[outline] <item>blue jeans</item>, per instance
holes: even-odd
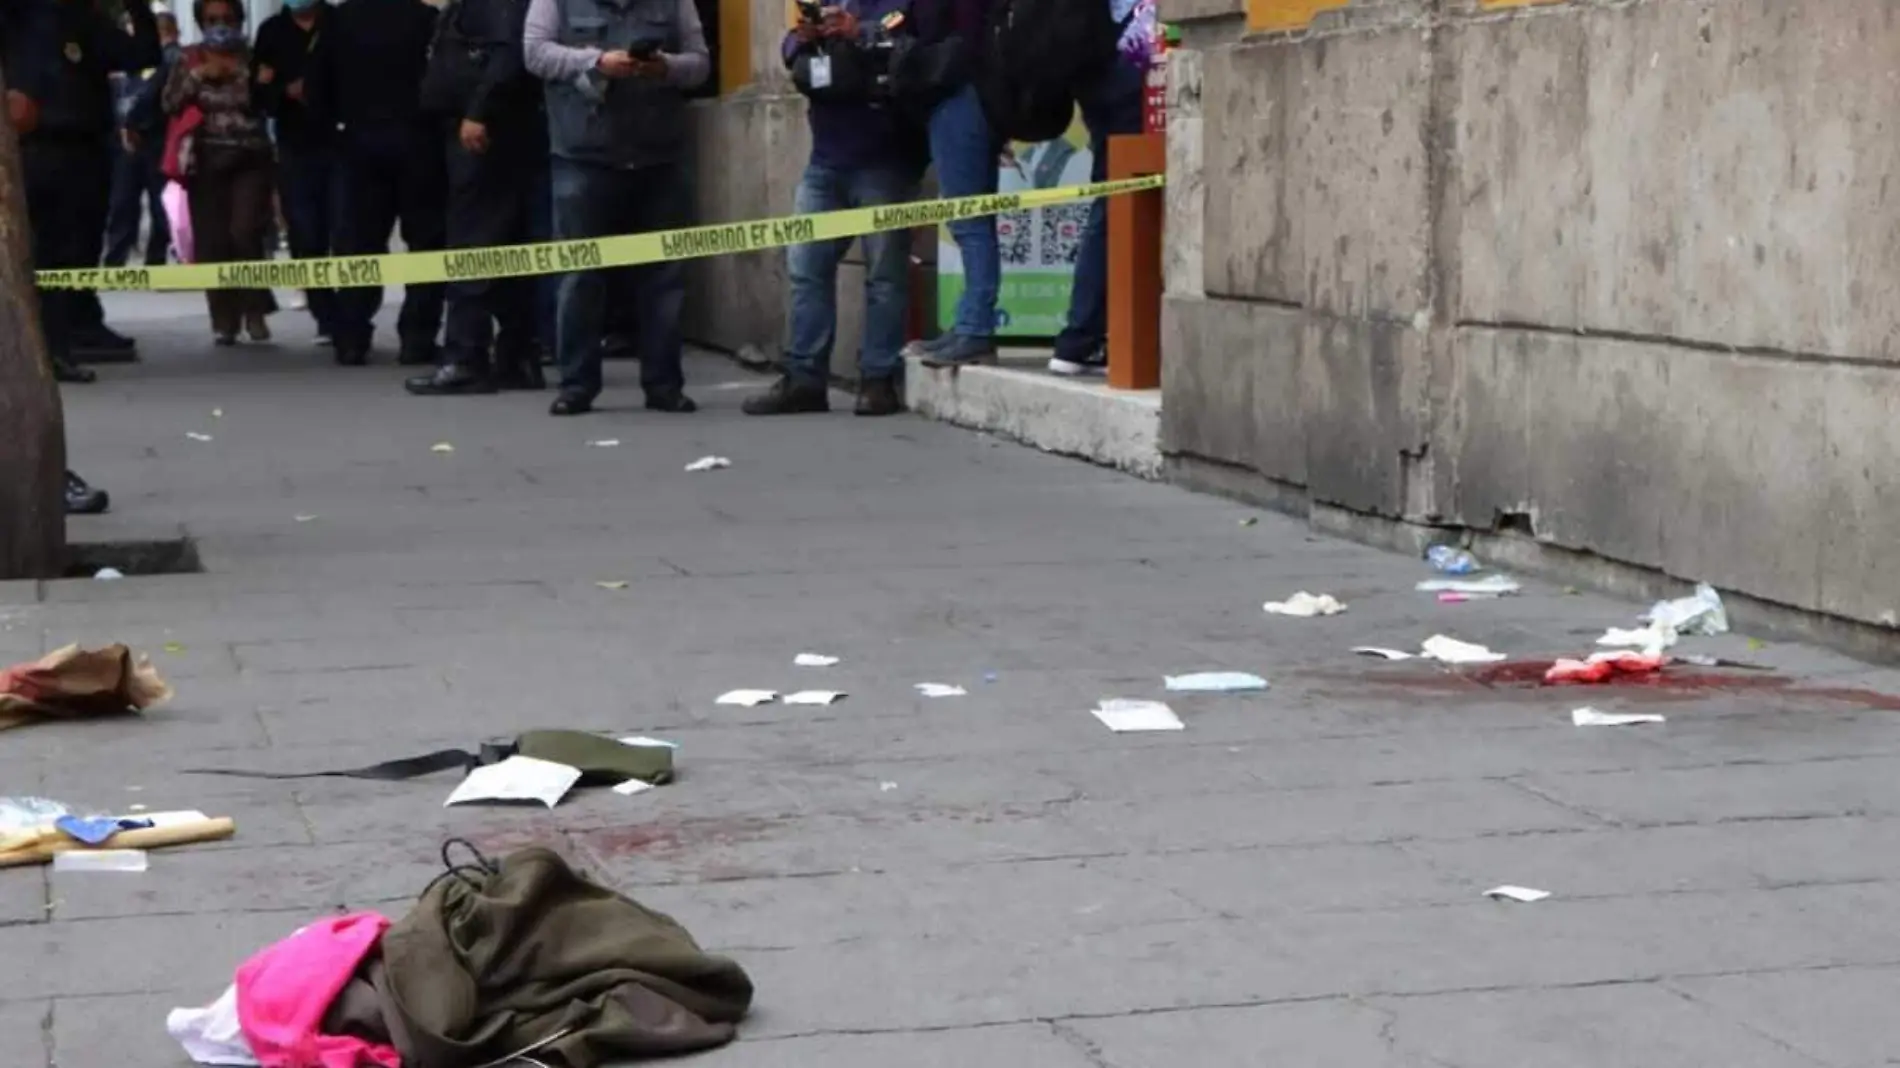
[[[790,336],[785,357],[788,374],[802,382],[827,383],[836,329],[838,266],[853,238],[793,245],[787,252],[790,281]],[[867,266],[864,291],[865,311],[859,370],[864,380],[886,379],[896,376],[905,339],[908,298],[908,231],[895,230],[861,236]],[[901,203],[915,198],[918,176],[907,168],[836,169],[812,163],[807,166],[795,196],[795,212],[803,214]]]
[[[1056,340],[1054,354],[1057,358],[1078,363],[1097,361],[1107,338],[1107,233],[1106,202],[1098,198],[1091,204],[1074,270],[1071,301],[1066,324]],[[1089,132],[1092,157],[1092,182],[1106,180],[1109,136],[1142,132],[1143,74],[1119,59],[1092,85],[1078,95],[1084,121]]]
[[[681,164],[662,164],[632,169],[619,169],[555,157],[552,175],[554,227],[560,241],[652,232],[691,225],[692,192]],[[649,395],[679,390],[683,385],[681,316],[685,286],[681,261],[645,264],[631,269],[634,319],[639,325],[635,348],[641,362],[641,384]],[[601,341],[606,323],[609,271],[589,270],[564,275],[559,294],[557,342],[561,395],[592,401],[602,390]]]
[[[340,168],[333,152],[326,146],[312,148],[278,144],[277,186],[286,226],[289,251],[294,259],[329,256],[339,214]],[[321,334],[331,335],[335,327],[335,289],[313,289],[306,292],[309,310]]]
[[[941,195],[950,198],[996,193],[998,184],[998,150],[974,86],[966,86],[934,107],[927,124],[928,141]],[[993,216],[948,223],[963,262],[965,286],[956,312],[954,332],[971,337],[988,338],[994,335],[1001,275],[1000,250],[996,232],[996,220]]]

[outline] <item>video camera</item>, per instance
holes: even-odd
[[[815,103],[890,105],[896,96],[893,69],[899,57],[912,41],[908,20],[902,11],[892,11],[874,23],[860,25],[856,38],[821,37],[798,50],[791,64],[794,86]],[[814,27],[824,22],[823,0],[797,0],[799,20]]]

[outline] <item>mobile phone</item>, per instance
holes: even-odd
[[[652,40],[644,40],[634,43],[628,50],[629,55],[634,59],[645,60],[653,59],[659,52],[659,43]]]

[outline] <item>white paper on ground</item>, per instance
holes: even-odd
[[[679,747],[678,743],[645,736],[630,736],[617,739],[621,744],[639,747],[656,747],[673,749],[677,750]]]
[[[1572,720],[1574,725],[1580,727],[1613,727],[1643,724],[1658,724],[1666,722],[1666,718],[1660,714],[1646,713],[1615,714],[1602,712],[1594,708],[1585,707],[1572,710]]]
[[[721,694],[716,700],[715,704],[751,707],[771,702],[777,698],[777,692],[772,690],[740,689]]]
[[[1435,635],[1422,643],[1422,656],[1451,664],[1492,663],[1508,659],[1502,654],[1496,653],[1483,646],[1465,642],[1442,635]]]
[[[783,699],[783,703],[790,705],[829,705],[847,696],[846,692],[838,691],[809,690],[790,694]]]
[[[237,1008],[237,992],[233,983],[210,1005],[203,1008],[175,1008],[167,1015],[166,1028],[173,1039],[179,1042],[190,1059],[198,1064],[224,1066],[255,1066],[259,1064],[242,1034]]]
[[[1505,899],[1522,903],[1534,903],[1550,897],[1551,893],[1547,891],[1511,885],[1502,885],[1486,891],[1485,896],[1494,899]]]
[[[631,779],[612,787],[614,793],[630,796],[653,789],[652,784],[636,779]]]
[[[1454,578],[1425,580],[1418,583],[1416,589],[1422,592],[1501,596],[1521,592],[1521,584],[1507,575],[1492,573],[1479,578]]]
[[[124,574],[116,568],[108,567],[104,567],[95,573],[94,579],[98,581],[110,581],[124,578]]]
[[[495,764],[479,767],[471,771],[444,802],[444,806],[485,801],[537,801],[552,809],[582,776],[581,770],[570,766],[517,754]]]
[[[141,813],[133,817],[126,817],[150,821],[154,829],[158,829],[205,821],[210,818],[203,812],[195,810],[180,810],[151,813]]]
[[[315,520],[319,517],[314,514],[298,514],[293,516],[293,520],[298,523],[307,523]]]
[[[794,665],[800,667],[828,667],[836,665],[841,661],[839,657],[813,653],[799,653],[795,658]]]
[[[1301,590],[1285,601],[1264,603],[1263,608],[1268,613],[1303,618],[1334,615],[1344,612],[1347,606],[1329,594],[1312,594]]]
[[[435,453],[447,454],[455,451],[454,445],[447,442],[439,442],[431,446],[431,451]]]
[[[1712,636],[1726,633],[1730,629],[1725,607],[1718,592],[1706,583],[1700,583],[1692,596],[1657,602],[1643,618],[1655,626],[1667,628],[1678,633]]]
[[[1165,689],[1174,692],[1207,692],[1216,693],[1257,691],[1269,688],[1267,680],[1259,676],[1242,672],[1208,672],[1165,677]]]
[[[930,682],[915,684],[915,688],[921,696],[928,698],[940,698],[962,696],[967,695],[967,691],[961,686]]]
[[[1354,647],[1351,651],[1357,655],[1381,658],[1390,661],[1401,661],[1415,658],[1416,654],[1388,648],[1368,646]]]
[[[1680,635],[1673,629],[1656,623],[1642,628],[1609,628],[1595,643],[1600,646],[1611,647],[1633,647],[1652,655],[1659,654],[1675,645]]]
[[[1102,699],[1092,713],[1105,725],[1114,732],[1176,731],[1184,729],[1184,724],[1167,704],[1155,701],[1127,699]]]
[[[704,472],[731,467],[731,462],[728,458],[716,456],[706,456],[692,462],[685,466],[685,472]]]
[[[880,792],[888,792],[898,789],[899,784],[893,781],[884,781],[880,783]]]
[[[604,448],[618,447],[621,443],[619,439],[608,438],[592,440],[588,442],[589,447]]]
[[[187,432],[187,437],[194,442],[206,443],[213,441],[212,435],[199,432]]]
[[[132,849],[86,849],[67,851],[55,854],[52,866],[53,872],[80,873],[142,873],[148,870],[148,856],[144,850]]]

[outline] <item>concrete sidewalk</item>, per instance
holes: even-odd
[[[0,1035],[10,1064],[134,1068],[184,1063],[161,1029],[166,1009],[210,1001],[246,954],[330,909],[376,907],[397,915],[438,871],[441,840],[463,834],[492,850],[547,841],[741,961],[759,985],[756,1013],[735,1045],[694,1062],[711,1066],[1507,1068],[1876,1065],[1900,1054],[1887,1013],[1900,992],[1900,707],[1900,675],[1809,648],[1696,638],[1686,648],[1764,661],[1774,673],[1660,689],[1547,690],[1348,654],[1361,643],[1409,648],[1441,631],[1525,658],[1584,653],[1606,625],[1633,625],[1638,606],[1538,586],[1502,601],[1445,606],[1413,590],[1425,567],[1235,506],[909,418],[745,420],[737,405],[759,381],[711,357],[690,368],[698,416],[651,415],[623,364],[595,417],[548,419],[543,395],[424,401],[402,395],[394,368],[338,369],[287,313],[278,346],[210,351],[196,300],[145,297],[114,311],[147,358],[66,393],[75,466],[115,494],[115,515],[72,524],[81,541],[186,529],[199,542],[206,574],[0,586],[8,661],[70,642],[126,641],[154,653],[180,698],[145,719],[31,727],[0,736],[3,789],[100,807],[198,808],[239,819],[235,842],[156,855],[142,876],[0,871]],[[554,811],[443,808],[449,776],[402,784],[249,781],[181,775],[192,765],[314,770],[464,744],[538,725],[638,731],[679,741],[681,780],[635,798],[582,790]],[[1163,675],[1216,668],[1268,675],[1265,695],[1172,698],[1185,732],[1116,736],[1087,713],[1099,697],[1161,697]],[[737,687],[848,690],[828,708],[715,706],[714,696]],[[1260,603],[1302,589],[1339,595],[1351,611],[1311,622],[1264,616]],[[1662,727],[1574,729],[1567,714],[1581,704],[1665,712]],[[1493,904],[1481,892],[1503,882],[1553,891],[1536,905]],[[731,457],[731,470],[689,475],[682,467],[707,453]],[[922,681],[963,684],[967,697],[921,700]],[[843,657],[832,669],[794,669],[804,650]]]

